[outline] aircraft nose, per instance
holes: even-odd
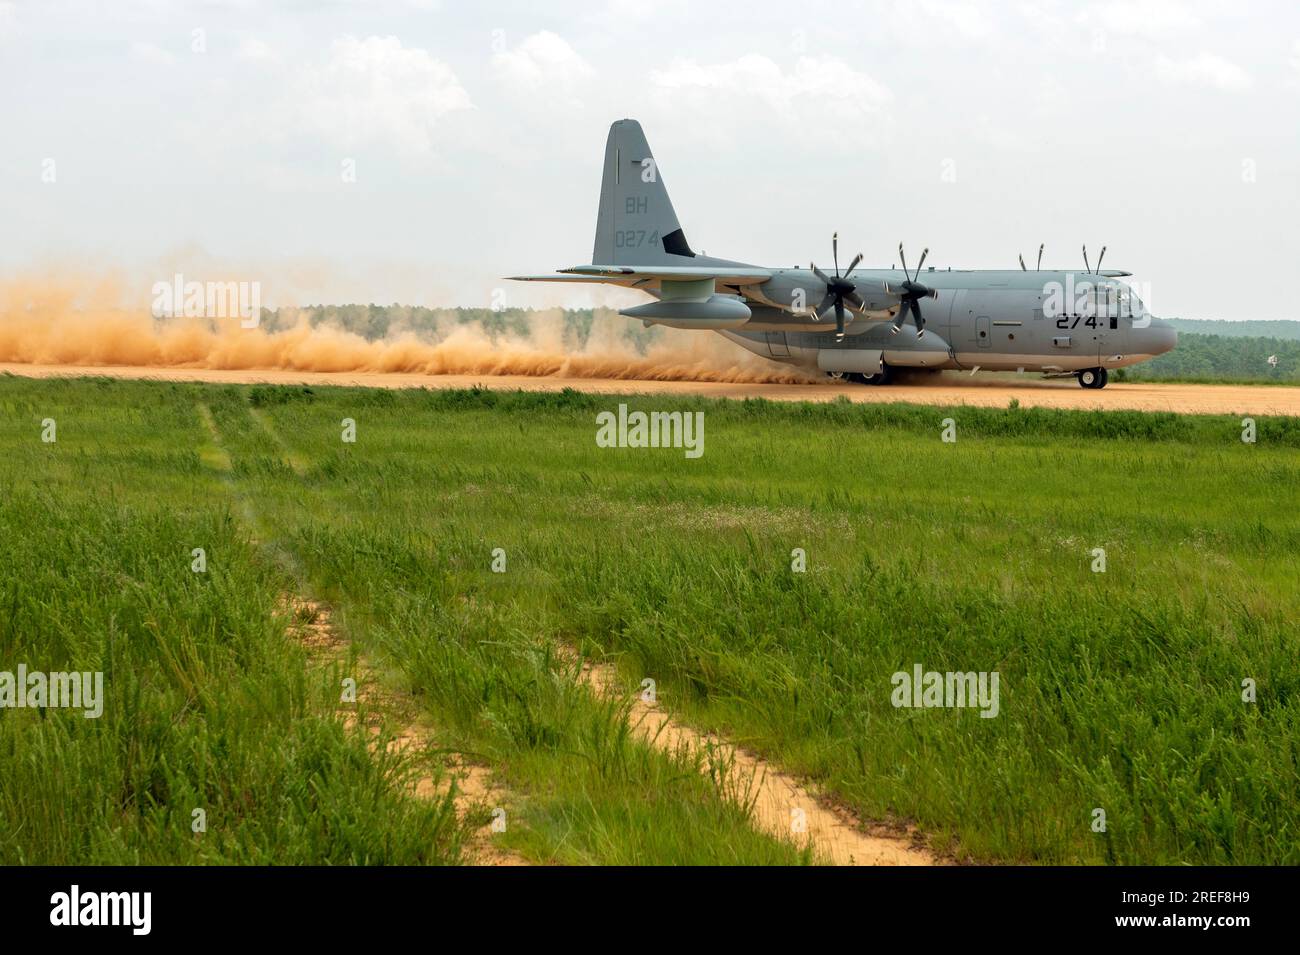
[[[1141,352],[1146,354],[1159,355],[1171,351],[1177,344],[1177,331],[1173,326],[1162,320],[1152,318],[1149,327],[1141,330],[1142,342]]]

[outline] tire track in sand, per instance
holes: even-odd
[[[907,838],[880,826],[870,828],[842,807],[832,805],[805,782],[716,735],[697,730],[668,715],[658,702],[646,702],[638,693],[630,697],[629,723],[634,735],[651,746],[670,752],[686,752],[703,755],[702,768],[727,766],[749,785],[748,794],[754,825],[776,837],[809,845],[819,860],[838,866],[881,865],[913,866],[942,864],[940,859],[921,844],[915,829],[909,829]],[[579,658],[570,647],[564,655],[579,668],[579,680],[600,698],[627,699],[614,665]]]
[[[460,754],[451,754],[446,761],[447,781],[441,781],[424,768],[422,755],[440,750],[435,727],[408,701],[387,690],[366,657],[357,653],[350,670],[356,681],[357,697],[355,704],[339,704],[346,727],[352,728],[362,716],[372,739],[379,740],[388,729],[387,751],[416,758],[422,769],[410,782],[410,794],[416,798],[433,801],[445,798],[450,786],[457,817],[462,821],[485,808],[501,805],[508,795],[493,782],[489,769],[466,761]],[[288,594],[283,598],[291,620],[289,629],[307,651],[317,667],[348,663],[351,644],[333,624],[331,610],[320,602]],[[530,864],[525,858],[501,847],[493,840],[490,821],[476,828],[468,841],[468,852],[475,864],[490,866],[521,866]]]

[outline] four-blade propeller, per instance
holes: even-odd
[[[856,284],[848,280],[850,275],[864,257],[860,253],[856,255],[843,275],[839,274],[838,259],[838,232],[833,237],[833,257],[835,265],[835,276],[832,278],[818,269],[815,263],[810,263],[811,270],[826,287],[826,293],[814,312],[818,321],[825,318],[833,311],[836,318],[836,340],[841,342],[845,334],[846,316],[845,302],[849,303],[860,312],[864,306],[864,301],[856,292]]]
[[[831,237],[835,274],[830,277],[811,262],[810,269],[826,289],[824,296],[813,312],[814,320],[821,321],[833,313],[836,319],[836,341],[843,341],[846,323],[853,321],[849,311],[863,312],[865,304],[850,276],[864,257],[860,253],[855,256],[844,273],[840,275],[838,263],[838,232]],[[905,278],[903,282],[896,285],[885,283],[885,293],[900,297],[900,303],[891,330],[895,335],[905,322],[910,312],[914,317],[918,340],[924,336],[925,320],[920,307],[921,298],[938,298],[938,291],[917,281],[929,249],[924,249],[914,274],[909,272],[901,242],[899,253]]]
[[[910,310],[914,316],[918,339],[923,338],[925,321],[920,306],[920,299],[927,297],[938,299],[938,291],[916,281],[928,253],[927,247],[923,251],[915,272],[897,287],[886,284],[886,292],[899,295],[901,299],[898,311],[894,319],[891,333],[895,335],[904,323]],[[900,243],[899,254],[905,276],[909,276],[905,259],[902,242]]]

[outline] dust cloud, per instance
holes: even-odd
[[[110,278],[43,274],[34,276],[0,277],[0,362],[45,365],[333,372],[506,376],[735,383],[809,383],[814,379],[797,369],[769,362],[714,334],[663,328],[643,352],[623,336],[631,320],[599,312],[583,346],[566,345],[564,316],[558,308],[532,313],[528,335],[489,332],[477,324],[442,321],[435,336],[397,327],[373,342],[338,327],[310,324],[307,313],[280,310],[281,331],[241,327],[238,319],[154,318],[146,303],[128,304],[121,282]]]

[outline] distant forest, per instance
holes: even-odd
[[[385,306],[372,305],[307,306],[294,309],[262,310],[262,328],[272,332],[284,330],[305,315],[313,327],[323,324],[340,328],[372,341],[404,333],[412,334],[424,340],[441,340],[461,325],[476,325],[491,336],[530,337],[531,323],[538,313],[532,309],[507,308],[496,310],[488,308],[429,308],[397,305]],[[562,311],[565,345],[579,350],[585,346],[598,313],[602,320],[619,323],[623,338],[642,350],[661,333],[655,328],[647,328],[640,323],[620,316],[612,309],[570,309]]]
[[[1242,321],[1175,319],[1165,319],[1181,333],[1207,334],[1228,337],[1253,337],[1292,340],[1300,340],[1300,320],[1248,320]]]
[[[1178,380],[1300,383],[1300,321],[1273,320],[1227,321],[1168,319],[1179,331],[1179,344],[1174,351],[1116,374],[1118,380],[1136,381]],[[329,323],[372,341],[405,331],[426,339],[443,338],[459,325],[476,324],[490,335],[529,336],[534,311],[526,309],[436,309],[395,305],[371,305],[310,306],[294,310],[263,310],[263,326],[270,331],[281,330],[296,320],[294,315],[305,314],[313,326]],[[658,330],[621,317],[612,309],[563,310],[565,344],[576,349],[584,348],[595,320],[621,323],[623,337],[642,349],[657,337]],[[1269,363],[1270,356],[1276,356],[1276,365]]]
[[[1202,324],[1219,326],[1237,324],[1226,322],[1196,322],[1189,320],[1178,322],[1179,338],[1177,346],[1173,351],[1144,363],[1124,369],[1118,380],[1139,381],[1178,380],[1300,383],[1300,337],[1293,332],[1289,337],[1250,337],[1234,334],[1204,334],[1192,329]],[[1276,356],[1276,366],[1269,363],[1270,356]],[[1276,323],[1258,322],[1248,324],[1269,325]]]

